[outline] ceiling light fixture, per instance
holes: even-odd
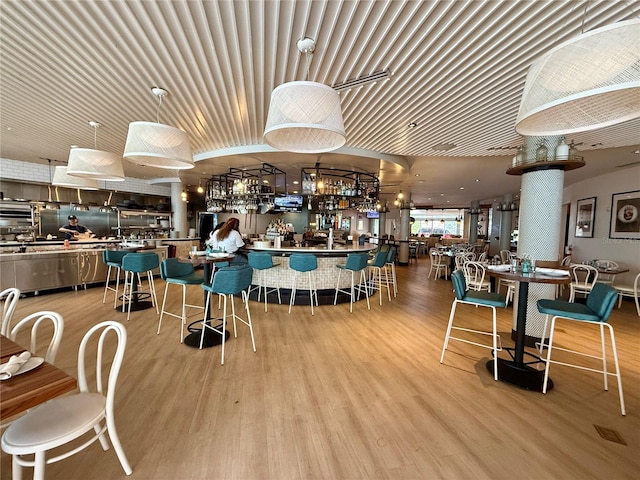
[[[68,175],[66,166],[56,166],[53,175],[52,185],[56,186],[88,190],[98,190],[98,184],[96,179],[86,178]]]
[[[123,156],[127,160],[135,164],[159,168],[180,170],[194,168],[194,162],[187,134],[179,128],[159,123],[159,113],[163,97],[169,94],[163,88],[153,87],[152,92],[158,99],[158,104],[156,116],[156,123],[140,121],[130,123]]]
[[[51,163],[52,161],[51,159],[47,159],[48,163],[49,176],[48,195],[48,200],[45,204],[45,209],[52,210],[56,209],[54,210],[60,209],[60,204],[57,202],[53,202],[51,193],[52,181]]]
[[[439,143],[431,148],[435,151],[448,151],[453,149],[458,145],[451,143]]]
[[[278,85],[272,93],[264,135],[265,142],[276,149],[297,153],[321,153],[335,150],[343,146],[346,140],[339,95],[333,88],[320,83],[308,81],[294,81]],[[309,38],[303,38],[297,41],[297,49],[306,56],[306,78],[309,73],[310,58],[315,48],[315,42]]]
[[[541,136],[560,135],[597,129],[640,117],[640,48],[640,19],[633,19],[598,28],[580,35],[554,48],[531,65],[529,69],[516,122],[516,131],[523,136]]]
[[[88,121],[89,125],[94,129],[94,149],[72,147],[70,151],[67,168],[67,174],[73,176],[112,181],[122,181],[125,179],[122,162],[122,158],[115,154],[97,149],[97,129],[102,125],[94,121]]]

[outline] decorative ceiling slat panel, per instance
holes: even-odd
[[[378,160],[385,154],[414,159],[412,171],[426,175],[437,161],[449,156],[465,172],[482,175],[484,170],[495,169],[478,187],[496,194],[518,192],[519,180],[502,175],[514,151],[497,148],[524,143],[513,127],[528,66],[552,47],[587,30],[640,15],[638,2],[585,1],[399,1],[383,0],[219,1],[203,0],[150,2],[143,0],[30,1],[4,0],[0,4],[0,107],[1,157],[44,163],[43,157],[65,161],[71,144],[93,146],[93,135],[86,122],[96,120],[104,126],[98,131],[98,147],[122,154],[129,122],[138,120],[155,121],[158,103],[149,90],[157,85],[170,91],[159,109],[160,121],[186,130],[194,153],[200,160],[193,172],[179,172],[187,184],[198,184],[199,176],[226,170],[230,165],[268,162],[289,170],[318,161],[353,166],[376,166],[392,184],[415,187],[414,198],[426,198],[434,192],[429,182],[418,182],[395,164]],[[389,68],[391,79],[340,93],[347,136],[347,147],[372,151],[368,159],[338,153],[307,156],[282,152],[268,154],[262,137],[272,89],[285,82],[307,78],[307,59],[297,50],[296,41],[305,35],[316,39],[316,50],[309,64],[309,79],[331,85]],[[583,153],[619,147],[628,153],[637,148],[639,120],[573,136]],[[441,187],[448,201],[467,202],[475,198],[462,197],[455,180]],[[215,154],[218,150],[257,147],[266,151],[238,157]],[[616,159],[609,162],[588,162],[588,168],[611,168],[634,159]],[[149,171],[125,163],[126,173],[147,177]],[[447,152],[434,152],[433,145],[452,142],[457,147]],[[586,170],[566,176],[569,182],[586,175]],[[175,172],[159,171],[158,175],[175,176]],[[409,122],[417,122],[418,128],[407,129]]]

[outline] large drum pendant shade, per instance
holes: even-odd
[[[280,150],[298,153],[319,153],[333,151],[344,145],[346,140],[339,95],[334,89],[321,83],[306,81],[294,81],[280,85],[273,90],[264,135],[265,142],[275,148]]]
[[[530,66],[516,123],[516,131],[524,136],[551,136],[593,130],[640,117],[640,20],[636,19],[617,23],[587,32],[556,47]]]
[[[89,190],[98,190],[98,184],[96,179],[84,178],[73,176],[67,174],[67,167],[63,166],[56,166],[53,174],[52,185],[70,188]]]
[[[109,152],[92,149],[80,148],[72,148],[70,152],[66,173],[72,176],[109,181],[122,181],[125,179],[122,162],[122,158],[115,154]]]
[[[187,169],[194,168],[194,163],[188,138],[186,132],[174,127],[158,123],[138,121],[130,123],[123,157],[129,161],[135,164],[167,169]]]

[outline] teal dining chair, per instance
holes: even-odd
[[[540,299],[537,303],[538,311],[546,315],[543,333],[543,338],[539,346],[540,357],[547,347],[547,356],[541,360],[545,363],[545,371],[542,392],[546,394],[549,375],[550,364],[554,363],[597,373],[602,373],[604,378],[604,390],[608,390],[608,376],[612,375],[617,378],[620,404],[622,415],[626,415],[620,370],[613,327],[607,322],[617,300],[618,292],[611,286],[599,282],[594,284],[586,300],[586,304],[569,302],[562,300]],[[557,320],[564,320],[571,321],[583,326],[597,326],[600,333],[601,356],[591,354],[584,351],[558,347],[553,344]],[[573,357],[587,357],[602,361],[602,369],[592,368],[584,364],[571,363],[563,358],[563,361],[551,360],[552,352],[556,350],[566,352]],[[606,350],[604,330],[605,325],[609,330],[615,368],[615,372],[608,372],[607,367]],[[547,331],[550,318],[550,322],[548,342],[545,342],[544,335]],[[570,333],[565,336],[563,334],[563,340],[569,341],[573,338]]]

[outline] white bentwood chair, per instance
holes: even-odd
[[[62,460],[82,450],[98,439],[104,451],[110,448],[104,432],[108,432],[118,458],[126,474],[130,475],[132,471],[116,433],[114,413],[115,389],[126,346],[127,335],[125,327],[120,322],[106,321],[92,327],[83,338],[79,348],[78,359],[78,380],[80,393],[56,398],[34,408],[10,425],[2,436],[1,449],[12,456],[12,473],[15,480],[22,479],[22,466],[34,467],[34,480],[44,480],[45,465]],[[88,343],[98,332],[95,377],[96,375],[95,389],[90,389],[85,368],[85,357]],[[112,343],[107,338],[109,332],[115,332],[117,341],[110,366],[105,391],[103,383],[103,349],[107,343]],[[82,436],[94,429],[95,433],[83,444],[49,459],[45,458],[48,451],[66,444]],[[33,461],[24,457],[34,455]]]
[[[571,269],[573,280],[570,285],[570,295],[569,302],[574,302],[575,300],[576,294],[581,294],[586,297],[591,291],[598,280],[598,270],[590,265],[580,264],[574,264]]]
[[[30,346],[29,350],[32,355],[36,355],[38,351],[38,330],[42,335],[43,324],[50,322],[53,328],[50,339],[47,346],[47,350],[44,356],[44,360],[49,363],[54,363],[61,340],[64,328],[64,322],[62,316],[56,312],[48,311],[40,311],[27,316],[15,324],[7,335],[10,340],[15,341],[22,330],[26,330],[29,326],[31,327],[30,338]]]
[[[3,302],[2,313],[2,320],[0,330],[0,334],[8,336],[11,320],[14,312],[17,306],[18,301],[20,297],[20,290],[16,288],[8,288],[0,292],[0,301]]]

